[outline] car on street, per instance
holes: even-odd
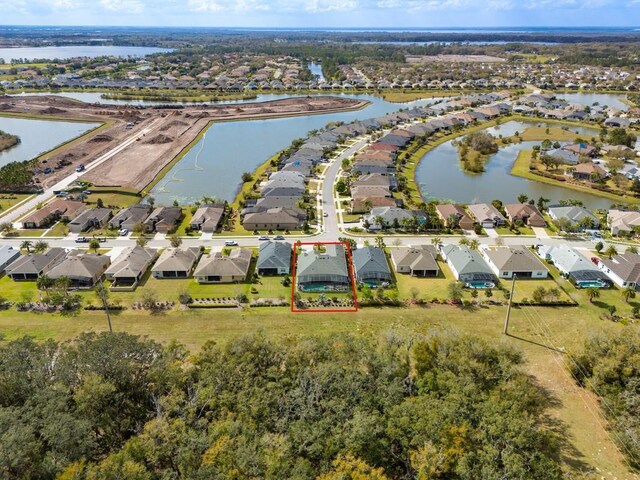
[[[323,212],[323,217],[326,217],[324,218],[328,217],[328,213],[326,211],[324,214]]]
[[[275,236],[274,239],[275,240],[285,240],[285,237],[281,235],[277,235],[279,236]]]
[[[88,237],[80,236],[75,239],[76,244],[77,243],[88,243],[89,241]]]
[[[85,166],[83,164],[76,166],[76,172],[81,172],[85,170]]]
[[[238,242],[237,241],[229,240],[224,242],[225,246],[238,246]]]
[[[119,230],[119,235],[122,236],[126,236],[128,233],[128,229],[124,228]]]
[[[270,239],[270,237],[265,235],[263,235],[258,238],[259,241],[266,241]]]

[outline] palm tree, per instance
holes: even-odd
[[[147,237],[144,235],[140,235],[136,240],[136,244],[141,247],[145,247],[147,245],[148,241]]]
[[[431,244],[437,247],[439,245],[443,242],[442,241],[440,237],[433,237],[431,240]]]
[[[626,248],[625,252],[628,253],[634,254],[638,254],[638,248],[634,246],[630,246]]]
[[[623,297],[624,298],[626,303],[629,303],[629,300],[635,298],[636,296],[636,292],[635,287],[629,286],[622,291]]]
[[[90,251],[91,250],[95,252],[96,254],[100,247],[100,243],[98,239],[94,238],[92,239],[91,239],[88,246]]]
[[[528,196],[525,194],[521,194],[517,196],[517,201],[520,203],[526,203],[528,200]]]
[[[62,276],[55,280],[55,285],[57,289],[62,291],[64,297],[67,297],[69,288],[71,287],[72,283],[72,281],[70,277],[66,276]]]
[[[27,240],[26,240],[21,243],[20,248],[25,250],[28,252],[26,253],[31,253],[31,248],[33,244],[31,241]]]
[[[383,230],[387,227],[386,226],[385,222],[382,216],[378,215],[374,217],[374,223],[378,225],[379,226],[381,230]]]
[[[467,245],[470,250],[478,250],[480,244],[478,240],[476,239],[472,239],[468,241]]]
[[[591,304],[592,302],[593,304],[593,300],[600,297],[599,289],[595,287],[588,287],[586,290],[586,294]]]
[[[463,246],[467,246],[469,244],[469,240],[465,237],[464,237],[459,240],[459,245]]]
[[[605,251],[605,255],[610,259],[618,253],[614,245],[609,245]]]
[[[49,244],[46,241],[40,240],[34,244],[34,252],[37,253],[43,253],[49,248]]]
[[[170,245],[174,248],[179,248],[182,243],[182,238],[176,234],[174,234],[169,236]]]
[[[376,247],[380,249],[384,249],[386,245],[384,241],[384,239],[381,235],[377,235],[375,240],[376,244]]]

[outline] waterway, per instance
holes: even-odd
[[[630,107],[620,100],[626,98],[626,95],[602,93],[568,93],[564,94],[557,94],[556,98],[564,99],[571,103],[592,106],[595,102],[602,106],[614,107],[621,110],[626,110]]]
[[[143,57],[151,54],[168,52],[172,49],[150,47],[122,46],[104,46],[79,45],[75,46],[62,46],[32,47],[0,48],[0,56],[7,64],[13,60],[22,59],[28,60],[39,59],[53,60],[58,59],[62,60],[79,57],[88,57],[93,58],[103,56],[134,57]]]
[[[442,99],[427,99],[404,104],[391,103],[371,95],[344,95],[345,97],[370,101],[371,105],[361,110],[347,112],[317,115],[311,115],[278,119],[215,123],[206,132],[204,137],[179,161],[153,189],[151,193],[158,203],[169,204],[176,200],[184,204],[193,202],[204,196],[211,196],[229,201],[233,200],[240,186],[242,172],[252,172],[269,157],[289,146],[294,139],[306,137],[309,131],[324,127],[327,123],[339,121],[347,122],[380,116],[404,108],[420,105],[426,105]]]
[[[100,125],[95,123],[70,122],[28,119],[5,117],[0,117],[0,130],[20,137],[21,143],[0,153],[0,167],[11,162],[29,160],[62,144]]]
[[[505,203],[516,203],[518,195],[525,194],[530,198],[537,199],[541,196],[549,198],[553,204],[563,199],[576,199],[581,201],[589,208],[608,208],[612,201],[593,195],[525,179],[510,174],[511,169],[520,151],[529,149],[542,142],[524,142],[500,148],[499,152],[491,156],[485,165],[486,171],[481,174],[470,174],[463,171],[459,158],[457,148],[449,141],[434,148],[422,158],[416,172],[416,178],[422,195],[425,200],[436,199],[464,203],[489,202],[494,199],[499,199]],[[544,122],[527,123],[511,121],[497,127],[487,128],[487,132],[495,136],[511,136],[517,131],[522,132],[532,125],[544,125]],[[577,128],[570,129],[591,138],[599,133],[596,130]]]
[[[308,64],[308,67],[310,71],[313,75],[317,77],[317,81],[320,82],[325,82],[325,78],[322,71],[322,67],[321,64],[313,63],[313,62]]]

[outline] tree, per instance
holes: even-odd
[[[253,176],[251,172],[243,172],[241,178],[243,183],[246,183],[251,181],[252,179],[253,181]]]
[[[468,241],[468,248],[471,250],[477,251],[479,247],[480,243],[477,239],[476,240],[475,238]]]
[[[20,249],[26,250],[29,255],[31,252],[31,248],[33,244],[31,241],[27,240],[26,240],[22,242],[21,241]]]
[[[97,209],[98,208],[104,208],[104,204],[102,199],[100,198],[98,198],[96,202]]]
[[[333,462],[333,468],[325,474],[318,476],[316,480],[388,480],[388,478],[384,473],[384,469],[372,467],[362,460],[357,458],[350,454],[344,456],[340,455]]]
[[[602,241],[598,241],[595,245],[595,250],[599,253],[601,253],[604,248],[604,245]]]
[[[95,254],[100,248],[100,243],[98,239],[94,238],[93,237],[90,241],[88,246],[89,250],[92,250]]]
[[[623,297],[624,298],[626,303],[629,303],[630,300],[635,298],[636,296],[636,292],[635,287],[629,286],[622,291]]]
[[[169,236],[169,240],[171,247],[176,248],[180,247],[182,244],[182,238],[176,234],[173,234]]]
[[[433,237],[431,240],[431,244],[437,247],[442,243],[442,241],[440,237]]]
[[[594,300],[600,297],[599,289],[596,287],[588,287],[585,291],[590,303],[593,303]]]
[[[144,235],[139,235],[136,240],[136,244],[141,247],[145,247],[148,243],[148,238]]]
[[[487,299],[491,299],[493,295],[492,289],[488,288],[490,289],[486,289],[485,292],[484,292]]]
[[[609,245],[606,249],[604,253],[609,259],[610,259],[618,254],[617,250],[614,245]]]
[[[10,222],[3,222],[1,223],[0,224],[0,233],[4,235],[8,235],[12,232],[13,228],[13,224]]]
[[[375,243],[377,248],[384,249],[386,246],[384,239],[381,235],[377,235],[375,239]]]
[[[542,212],[544,212],[546,210],[546,206],[550,201],[550,199],[540,196],[538,199],[537,204],[537,208]]]
[[[519,194],[517,197],[517,201],[520,203],[526,203],[528,200],[528,195],[524,194]]]
[[[451,301],[455,303],[459,303],[462,299],[463,293],[463,288],[461,283],[455,281],[448,284],[448,294]]]
[[[37,253],[43,253],[49,249],[49,245],[46,241],[40,240],[34,244],[34,252]]]

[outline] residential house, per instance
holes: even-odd
[[[482,249],[481,253],[496,276],[500,278],[512,279],[515,275],[518,279],[532,278],[533,279],[548,278],[548,270],[544,265],[530,250],[523,246],[503,246],[501,247],[487,247]]]
[[[198,230],[207,233],[213,233],[218,229],[224,216],[225,210],[224,204],[218,205],[203,205],[198,208],[190,221],[190,226],[192,230]]]
[[[562,149],[566,151],[572,152],[580,156],[591,157],[595,156],[597,152],[597,148],[595,146],[583,143],[576,143],[563,146]]]
[[[106,227],[112,215],[111,209],[105,208],[94,208],[85,210],[68,223],[69,231],[73,233],[78,233],[93,229],[101,229]]]
[[[65,277],[71,279],[71,288],[91,288],[100,280],[107,269],[110,265],[111,261],[110,256],[90,253],[83,253],[79,251],[75,251],[69,253],[61,262],[56,264],[47,274],[51,279],[56,280]]]
[[[129,231],[134,231],[137,226],[143,227],[145,221],[151,213],[152,209],[151,205],[142,204],[138,204],[126,208],[117,213],[109,222],[109,228],[118,230],[122,229],[126,229]]]
[[[475,288],[494,288],[496,279],[492,270],[480,254],[480,253],[463,245],[454,245],[452,244],[441,247],[441,254],[457,280],[463,282],[468,286]]]
[[[401,273],[407,273],[412,276],[423,277],[437,277],[440,273],[440,268],[437,259],[439,254],[435,246],[431,245],[423,245],[411,247],[402,247],[391,250],[391,260],[396,272]]]
[[[7,245],[2,245],[0,248],[0,275],[5,272],[7,267],[21,256],[20,250],[11,246]]]
[[[258,258],[256,267],[258,275],[289,275],[291,270],[292,245],[287,242],[275,242],[269,241],[260,243]]]
[[[147,231],[166,234],[174,231],[178,226],[182,217],[182,209],[179,207],[166,207],[162,206],[154,209],[150,215],[143,223]]]
[[[366,246],[352,251],[352,261],[355,272],[355,276],[356,280],[359,284],[363,283],[371,287],[383,286],[392,282],[392,276],[384,250],[374,247]]]
[[[243,227],[247,230],[300,230],[303,226],[307,219],[305,211],[299,208],[296,207],[292,208],[271,208],[267,210],[254,213],[245,214],[243,221]]]
[[[362,175],[376,173],[384,175],[391,175],[395,174],[395,170],[394,161],[389,159],[373,158],[369,158],[367,157],[356,157],[351,171],[358,172]]]
[[[607,174],[605,170],[599,165],[595,164],[592,162],[586,162],[584,163],[580,163],[574,167],[574,169],[572,172],[572,177],[577,180],[581,180],[593,182],[597,182],[604,178]]]
[[[371,210],[370,214],[364,217],[364,221],[368,224],[368,231],[378,231],[387,228],[403,228],[407,222],[416,222],[413,224],[425,224],[427,217],[425,212],[411,211],[395,207],[376,207]]]
[[[351,276],[344,245],[330,244],[319,247],[305,245],[298,249],[296,272],[297,288],[302,291],[347,291],[351,286]]]
[[[589,210],[582,206],[550,206],[547,211],[550,218],[557,221],[561,219],[566,219],[573,228],[581,230],[585,228],[599,228],[600,222],[598,218]]]
[[[387,188],[392,191],[397,189],[398,183],[396,177],[377,173],[373,173],[371,174],[361,175],[358,179],[351,182],[351,187],[368,186],[374,186]]]
[[[15,281],[35,281],[42,275],[47,274],[51,269],[65,258],[67,252],[62,248],[52,248],[44,253],[32,253],[19,257],[6,268],[6,275]]]
[[[193,270],[202,253],[200,247],[183,247],[176,249],[171,248],[163,251],[155,264],[152,268],[152,274],[154,278],[162,279],[185,278],[190,277]]]
[[[575,249],[567,246],[560,246],[540,245],[537,249],[538,255],[542,258],[553,263],[563,276],[570,279],[578,288],[585,288],[589,287],[606,288],[610,286],[610,280],[596,265],[580,253]]]
[[[233,250],[226,256],[219,252],[213,252],[202,257],[199,262],[195,270],[194,275],[197,282],[201,284],[214,283],[225,283],[246,282],[252,259],[252,253],[250,249],[244,248],[238,248]]]
[[[21,221],[23,228],[29,229],[38,228],[43,228],[49,226],[59,220],[70,220],[86,209],[86,206],[83,202],[63,199],[59,198],[43,206],[34,212],[28,215]]]
[[[487,203],[481,203],[477,204],[472,204],[467,207],[472,216],[475,217],[477,223],[484,228],[493,228],[504,225],[506,222],[505,218],[498,209],[491,204]]]
[[[154,262],[158,257],[158,252],[154,249],[137,246],[125,248],[117,257],[105,272],[106,279],[112,282],[110,289],[114,291],[133,291]]]
[[[535,206],[525,203],[519,203],[517,204],[509,204],[504,207],[507,217],[510,223],[515,224],[522,221],[522,224],[532,227],[546,227],[546,222],[543,216]]]
[[[637,229],[640,229],[640,212],[636,211],[626,211],[613,209],[608,211],[607,220],[609,226],[611,230],[611,234],[617,236],[621,234],[630,234]]]
[[[461,206],[452,204],[440,204],[435,207],[437,216],[447,228],[460,228],[466,230],[472,230],[474,227],[474,222]]]
[[[604,257],[598,260],[598,267],[617,285],[621,288],[632,287],[636,289],[640,288],[640,255],[632,253],[625,253],[614,256],[610,259]]]
[[[370,211],[370,208],[383,207],[398,207],[401,201],[393,198],[391,193],[387,188],[372,186],[358,186],[351,189],[352,204],[351,209],[352,213],[360,213]]]
[[[305,179],[298,176],[292,177],[288,176],[286,177],[282,176],[267,181],[261,189],[262,196],[266,197],[273,196],[302,196],[306,189]]]

